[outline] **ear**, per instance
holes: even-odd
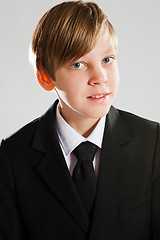
[[[42,67],[43,66],[39,66],[39,69],[36,70],[36,73],[37,79],[39,83],[45,90],[50,91],[54,89],[55,85],[54,86],[54,81],[51,79],[47,73],[45,73]]]

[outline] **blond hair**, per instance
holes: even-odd
[[[85,2],[81,1],[70,1],[59,4],[52,8],[44,14],[37,25],[32,37],[31,46],[31,50],[35,57],[35,63],[37,70],[41,64],[43,69],[47,72],[52,79],[54,79],[54,72],[56,68],[61,66],[69,61],[78,59],[92,50],[96,42],[98,36],[102,28],[102,26],[108,28],[114,44],[117,49],[117,38],[113,27],[105,15],[96,3],[90,2]]]

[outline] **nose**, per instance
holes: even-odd
[[[101,66],[97,66],[91,69],[91,74],[89,80],[89,85],[93,85],[106,83],[108,81],[107,70],[105,69]]]

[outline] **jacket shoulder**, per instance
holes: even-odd
[[[10,152],[22,152],[31,147],[34,142],[35,138],[40,145],[43,145],[39,143],[49,144],[48,143],[51,139],[52,131],[55,121],[55,114],[57,102],[57,100],[44,114],[37,118],[32,121],[21,128],[16,132],[7,138],[3,140],[2,139],[2,144],[4,144],[9,153]]]
[[[15,145],[19,145],[19,147],[23,144],[24,146],[26,142],[27,143],[30,142],[33,137],[35,131],[40,118],[36,118],[36,119],[30,122],[15,132],[11,135],[1,141],[5,143],[5,145],[10,146],[14,145],[15,148]]]
[[[145,126],[148,127],[155,128],[153,127],[157,126],[158,122],[154,121],[148,119],[137,115],[133,113],[129,112],[119,109],[117,109],[120,115],[124,120],[125,121],[129,122],[133,125],[132,123],[140,125],[142,124],[145,128]]]
[[[122,118],[125,125],[129,132],[133,135],[136,133],[139,133],[139,135],[148,136],[152,136],[156,134],[157,136],[157,132],[160,126],[158,122],[147,119],[137,115],[123,110],[117,109],[121,118]]]

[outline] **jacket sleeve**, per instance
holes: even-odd
[[[14,184],[14,179],[12,173],[12,171],[10,165],[5,149],[3,141],[2,142],[0,149],[0,240],[11,240],[15,239],[18,240],[22,240],[26,239],[26,236],[24,236],[22,224],[20,214],[17,203],[16,190]]]
[[[154,161],[152,176],[152,230],[153,240],[159,240],[160,238],[160,126],[158,123],[157,130],[157,138],[155,150]]]

